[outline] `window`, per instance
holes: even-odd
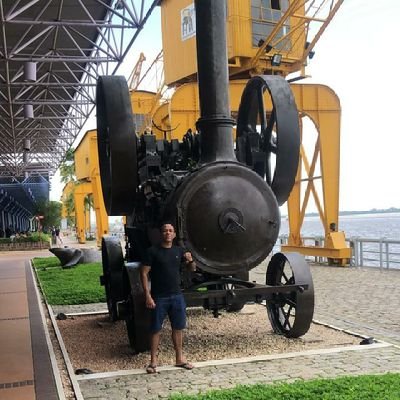
[[[144,115],[140,114],[136,114],[134,113],[132,114],[133,118],[133,121],[136,127],[136,129],[138,129],[144,125],[145,120]]]
[[[281,10],[280,5],[280,0],[271,0],[271,8],[275,10]]]
[[[259,44],[264,42],[265,38],[270,34],[276,24],[282,17],[289,7],[289,0],[252,0],[251,3],[252,29],[252,43],[253,47],[259,47]],[[282,37],[288,33],[291,27],[288,20],[282,27],[274,39],[277,39]],[[289,38],[280,42],[276,47],[277,49],[283,51],[289,51],[291,46],[290,40]]]

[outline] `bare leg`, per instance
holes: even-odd
[[[183,349],[182,351],[183,345],[183,330],[172,330],[172,338],[175,351],[176,355],[176,365],[181,364],[185,362],[183,359]]]
[[[156,366],[157,364],[157,357],[158,349],[160,341],[160,332],[158,332],[151,335],[151,358],[150,363],[152,366]]]
[[[183,330],[172,330],[172,338],[176,354],[176,366],[178,366],[185,369],[190,370],[194,367],[191,363],[187,362],[183,357]]]

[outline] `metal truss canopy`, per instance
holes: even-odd
[[[116,71],[159,0],[0,0],[0,177],[23,177],[35,172],[53,174],[85,123],[94,107],[96,82],[99,75],[112,75]],[[35,80],[26,80],[25,63],[34,64],[36,75]],[[24,139],[29,139],[31,144],[28,157],[23,147]]]

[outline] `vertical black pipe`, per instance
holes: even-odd
[[[200,118],[197,122],[197,128],[201,134],[201,152],[200,163],[204,164],[215,161],[236,160],[233,144],[233,128],[234,122],[231,117],[230,113],[228,89],[228,69],[226,35],[226,0],[195,0],[196,16],[196,34],[198,77],[200,104]]]

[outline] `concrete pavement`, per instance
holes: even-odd
[[[366,374],[377,374],[389,372],[400,372],[400,314],[396,312],[400,306],[400,297],[397,292],[400,285],[400,270],[384,270],[312,266],[316,300],[315,319],[342,328],[389,342],[363,346],[306,352],[246,360],[204,363],[197,363],[194,371],[184,371],[171,367],[159,368],[159,374],[149,376],[140,371],[82,376],[78,378],[84,398],[93,400],[108,399],[130,399],[145,400],[167,398],[170,394],[180,392],[195,394],[207,390],[233,387],[239,384],[272,383],[279,381],[289,382],[298,379],[308,379]],[[261,266],[253,271],[250,279],[264,282],[265,268]]]
[[[50,400],[58,398],[51,363],[41,312],[30,266],[27,260],[37,256],[49,256],[49,251],[21,252],[0,253],[0,400]]]
[[[81,376],[77,376],[83,399],[137,399],[143,400],[165,398],[175,392],[195,393],[213,388],[226,388],[241,384],[263,383],[370,373],[400,372],[400,315],[397,311],[400,306],[398,291],[400,284],[400,271],[312,266],[316,300],[315,319],[330,324],[387,342],[348,348],[319,350],[294,354],[286,354],[239,360],[225,360],[209,363],[198,363],[193,371],[185,371],[171,367],[159,368],[160,374],[149,376],[140,371],[123,371],[119,373]],[[29,268],[26,261],[35,256],[49,256],[49,251],[0,254],[0,397],[5,400],[12,399],[25,400],[57,398],[47,350],[43,326]],[[252,271],[251,279],[264,282],[265,266]]]

